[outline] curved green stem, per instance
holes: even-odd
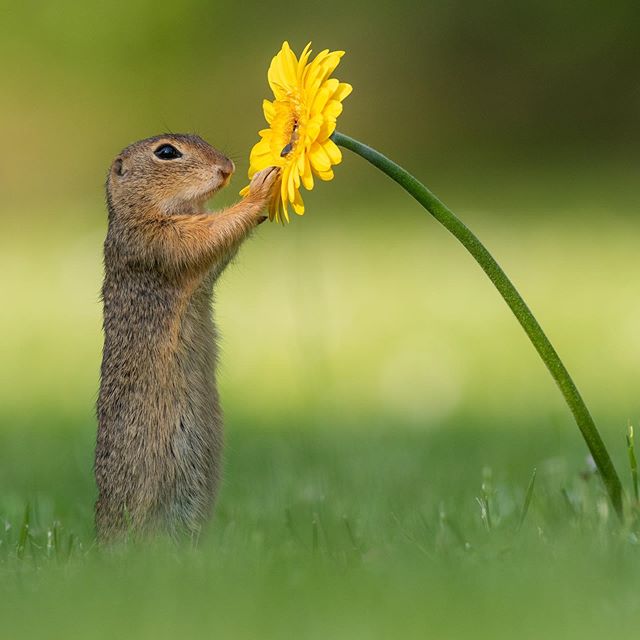
[[[602,478],[612,504],[619,517],[623,515],[621,483],[612,461],[593,420],[575,384],[551,343],[523,299],[497,262],[474,234],[455,214],[418,180],[397,164],[375,150],[346,135],[336,132],[331,136],[335,143],[361,156],[394,180],[410,194],[437,220],[460,241],[477,262],[493,283],[523,328],[560,389],[573,415]]]

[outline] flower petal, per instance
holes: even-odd
[[[322,147],[329,157],[332,165],[336,165],[342,162],[342,154],[340,150],[336,144],[331,140],[329,139],[322,143]]]
[[[339,85],[339,81],[336,79],[329,79],[319,89],[313,101],[311,108],[311,114],[314,114],[322,112],[327,102],[333,95],[336,91]]]
[[[295,181],[296,176],[293,170],[289,172],[287,183],[287,192],[288,200],[292,202],[295,200],[295,195],[297,191]]]
[[[328,154],[319,143],[315,142],[311,147],[309,154],[309,158],[313,169],[319,174],[330,170],[331,166],[330,158]]]
[[[298,215],[303,215],[305,211],[304,204],[302,197],[299,191],[296,191],[295,196],[291,203],[295,213]]]
[[[342,101],[351,94],[353,88],[350,84],[346,83],[339,83],[337,88],[332,97],[335,101],[336,100]]]
[[[298,63],[297,76],[298,82],[301,83],[303,78],[308,59],[311,53],[311,41],[305,47],[301,55]]]
[[[265,99],[263,102],[263,110],[264,116],[269,125],[272,124],[276,114],[276,111],[273,103]]]
[[[313,143],[317,139],[323,122],[323,118],[321,114],[318,114],[309,120],[306,126],[305,134],[305,138],[309,143]]]
[[[329,54],[329,50],[325,49],[319,53],[313,61],[306,68],[303,79],[303,88],[307,94],[312,98],[314,97],[323,80],[323,63]]]
[[[289,219],[288,206],[286,201],[282,201],[280,211],[279,210],[280,221],[282,224],[290,222],[289,221]]]
[[[326,105],[323,111],[324,117],[329,118],[335,119],[342,113],[343,107],[342,102],[335,100],[329,100]]]
[[[250,160],[249,177],[251,177],[258,171],[274,164],[270,142],[267,138],[263,138],[254,146],[250,154]]]
[[[296,71],[297,60],[290,48],[288,42],[285,41],[279,53],[273,58],[267,75],[270,86],[274,94],[277,99],[282,99],[286,97],[288,93],[294,90],[297,82]]]
[[[327,171],[323,172],[318,172],[318,176],[321,180],[326,181],[331,181],[334,177],[334,173],[331,169]]]
[[[285,41],[281,52],[283,69],[288,85],[295,87],[298,79],[297,72],[298,62],[297,58],[286,41]]]
[[[317,137],[317,140],[321,142],[327,139],[332,135],[336,128],[336,123],[335,119],[324,119],[321,127]]]
[[[269,68],[267,76],[269,85],[274,95],[277,100],[282,99],[287,96],[287,91],[283,75],[281,71],[280,64],[276,57],[274,58]]]
[[[329,54],[325,60],[322,65],[322,81],[324,82],[333,72],[338,65],[345,52],[343,51],[334,51]]]
[[[280,196],[285,206],[288,198],[288,180],[290,168],[287,165],[282,171],[281,177],[282,177],[280,188]]]
[[[307,154],[303,154],[304,165],[304,169],[301,173],[302,183],[307,190],[312,190],[314,186],[314,181],[310,163],[309,158]]]

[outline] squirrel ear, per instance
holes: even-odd
[[[125,171],[123,167],[123,162],[122,158],[116,158],[113,165],[113,169],[117,175],[122,176],[126,173],[126,169]]]

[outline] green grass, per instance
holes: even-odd
[[[92,433],[81,424],[43,430],[25,425],[0,439],[0,514],[5,525],[0,537],[0,602],[3,637],[133,637],[137,638],[204,637],[260,638],[447,637],[512,637],[595,637],[607,628],[632,630],[639,607],[634,593],[640,562],[635,524],[619,527],[597,478],[589,471],[583,446],[568,425],[530,424],[526,442],[511,437],[509,425],[443,425],[424,434],[404,425],[371,424],[339,431],[298,422],[296,429],[280,429],[270,425],[230,425],[225,480],[214,520],[196,549],[163,543],[105,551],[94,547],[90,508],[94,491],[91,475]],[[534,466],[537,470],[534,488],[530,480]]]

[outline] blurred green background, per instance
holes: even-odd
[[[618,464],[624,463],[624,429],[640,416],[639,371],[640,263],[638,259],[640,138],[640,5],[632,0],[553,2],[443,0],[424,2],[220,3],[208,1],[0,2],[0,128],[3,146],[0,160],[0,517],[17,528],[27,503],[40,514],[42,532],[55,520],[91,548],[92,456],[101,343],[101,245],[106,227],[103,185],[110,160],[131,141],[164,131],[194,131],[231,156],[239,167],[232,186],[214,200],[214,207],[232,202],[245,182],[249,151],[262,125],[261,100],[268,95],[265,69],[285,38],[299,52],[310,39],[316,52],[326,47],[348,51],[335,75],[354,86],[338,129],[375,146],[422,178],[487,244],[531,306],[577,382]],[[327,508],[336,520],[356,509],[362,526],[385,551],[373,583],[347,572],[349,586],[337,591],[325,567],[292,564],[251,584],[256,599],[270,592],[285,609],[291,586],[302,583],[306,606],[339,610],[337,592],[381,613],[379,632],[424,591],[431,593],[448,568],[429,566],[429,588],[411,571],[402,574],[405,550],[390,551],[422,507],[437,521],[443,500],[480,536],[483,530],[476,501],[483,465],[494,468],[514,497],[503,510],[512,516],[533,468],[547,469],[548,494],[557,497],[584,469],[585,448],[558,391],[506,306],[464,250],[388,179],[347,152],[334,180],[305,195],[307,214],[287,227],[263,225],[219,283],[216,312],[224,340],[220,379],[229,432],[228,469],[211,545],[224,548],[237,525],[232,556],[262,568],[273,551],[261,526],[284,527],[286,511],[300,503],[309,537],[313,512]],[[469,579],[475,581],[476,613],[490,628],[496,621],[483,605],[513,595],[484,564],[470,578],[462,561],[460,582],[446,577],[442,599],[456,599]],[[69,597],[82,597],[84,582],[97,579],[94,566],[67,585]],[[402,587],[385,614],[378,579]],[[567,543],[577,582],[582,581],[581,546]],[[22,612],[36,603],[18,590],[7,601]],[[233,561],[226,565],[240,593],[246,577]],[[224,629],[233,637],[253,636],[249,623]],[[364,614],[345,626],[344,637],[357,637]],[[137,619],[139,634],[154,629],[147,615]],[[25,590],[41,594],[44,587],[33,575]],[[528,600],[512,603],[514,625]],[[537,571],[539,556],[527,554],[527,571]],[[486,552],[494,560],[504,547],[502,540]],[[252,484],[267,492],[259,505]],[[546,529],[539,512],[533,528]],[[264,612],[253,610],[257,630]],[[16,631],[26,619],[15,612]]]

